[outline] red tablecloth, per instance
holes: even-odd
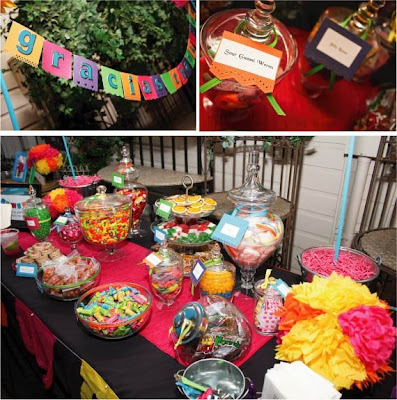
[[[101,271],[99,285],[107,283],[122,281],[137,283],[151,290],[146,265],[142,264],[138,265],[151,251],[133,243],[127,241],[122,243],[120,247],[124,250],[126,254],[125,258],[120,261],[112,263],[101,263]],[[182,305],[197,298],[193,298],[190,292],[191,284],[190,279],[185,279],[182,292],[177,299],[177,303],[170,307],[170,311],[159,310],[155,304],[153,304],[151,318],[145,327],[139,331],[139,334],[163,351],[176,359],[176,354],[173,348],[173,344],[168,336],[168,332],[174,316]],[[253,322],[253,315],[254,303],[253,299],[241,295],[234,298],[234,303],[244,314],[252,327]],[[241,365],[260,349],[263,345],[269,341],[272,337],[265,337],[258,334],[252,330],[252,341],[250,349],[246,356],[238,361],[235,365]],[[20,246],[25,250],[37,242],[29,233],[19,233],[19,238]],[[82,255],[95,257],[98,253],[98,248],[84,242],[78,245],[80,251]],[[54,246],[60,248],[64,254],[68,254],[71,248],[59,240],[57,235],[53,232],[50,237],[50,240]]]
[[[229,129],[235,130],[303,131],[329,131],[352,130],[356,120],[362,116],[366,110],[365,100],[376,94],[377,89],[373,87],[370,83],[360,84],[343,80],[337,81],[333,89],[317,99],[311,99],[302,94],[298,93],[294,86],[293,82],[298,82],[300,78],[300,73],[297,62],[290,72],[282,81],[277,84],[273,94],[276,99],[286,114],[285,118],[277,115],[266,99],[253,107],[249,115],[244,121],[226,125],[223,121],[233,117],[232,112],[228,115],[211,105],[206,94],[200,96],[200,129],[204,131],[213,131]],[[302,57],[308,33],[300,29],[290,28],[290,31],[296,40],[298,45],[299,57]],[[208,66],[205,60],[200,58],[200,85],[204,83],[203,74],[208,71]]]

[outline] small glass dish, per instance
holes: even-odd
[[[73,301],[79,298],[84,293],[95,286],[98,282],[101,268],[99,263],[96,259],[87,257],[81,257],[94,272],[94,273],[84,280],[73,283],[62,285],[51,284],[44,282],[44,276],[46,268],[51,268],[51,264],[40,268],[38,271],[35,279],[39,290],[52,298],[63,301]]]
[[[152,297],[149,290],[138,284],[126,282],[115,282],[106,284],[93,288],[85,293],[75,304],[75,314],[79,323],[90,333],[101,338],[115,340],[124,338],[132,335],[142,328],[149,319],[152,306]],[[120,291],[137,293],[147,300],[143,305],[148,306],[142,311],[127,319],[123,318],[112,323],[100,322],[86,315],[81,314],[81,309],[94,302],[98,297],[98,293],[112,293],[112,291],[118,292]]]

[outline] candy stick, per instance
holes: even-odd
[[[334,262],[336,263],[338,259],[340,248],[342,237],[345,216],[349,186],[351,171],[353,154],[355,142],[355,136],[351,136],[350,140],[348,156],[347,165],[345,175],[343,191],[342,198],[342,203],[340,215],[339,220],[338,232],[336,241],[335,250]]]
[[[16,116],[10,97],[8,91],[1,69],[0,71],[0,75],[1,87],[4,98],[9,114],[14,130],[20,130],[20,129]]]
[[[76,177],[73,164],[71,158],[68,146],[66,140],[65,136],[62,136],[63,141],[67,156],[71,169],[72,175],[74,180],[76,180]]]

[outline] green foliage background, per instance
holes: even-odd
[[[67,49],[75,54],[97,61],[102,64],[120,71],[136,74],[151,74],[163,72],[164,68],[173,67],[182,59],[187,44],[188,27],[185,10],[178,9],[170,0],[102,1],[70,0],[57,1],[49,0],[27,0],[16,2],[19,11],[11,14],[12,19],[40,34],[46,39]],[[27,78],[29,94],[39,108],[47,108],[55,123],[55,129],[99,129],[98,114],[105,102],[89,90],[74,86],[71,81],[54,77],[42,70],[40,66],[36,69],[20,62],[20,69]],[[127,101],[113,96],[112,100],[119,116],[117,128],[127,128],[135,110],[140,107],[141,103]],[[165,59],[170,62],[161,69],[160,65]]]

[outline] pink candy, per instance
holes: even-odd
[[[97,175],[90,176],[88,175],[81,175],[76,177],[76,180],[72,179],[74,178],[69,176],[67,178],[63,180],[59,180],[59,184],[62,186],[67,187],[71,187],[84,186],[92,184],[92,183],[100,181],[102,179]]]
[[[364,256],[346,251],[341,250],[336,264],[334,264],[334,257],[335,253],[334,249],[324,248],[305,250],[302,255],[302,264],[306,267],[314,272],[324,276],[329,276],[334,271],[339,274],[344,276],[348,276],[357,281],[365,280],[374,276],[375,272],[373,267],[373,263]]]

